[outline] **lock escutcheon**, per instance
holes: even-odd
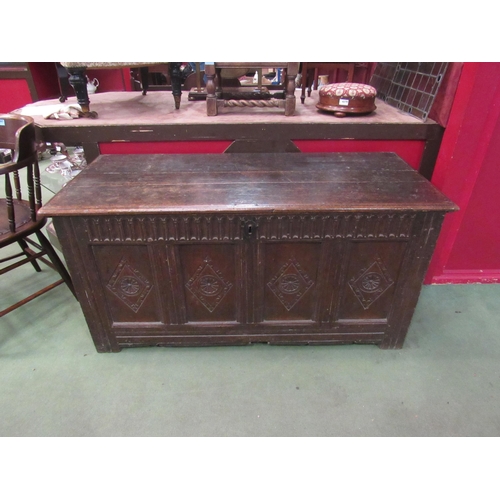
[[[246,239],[250,239],[255,237],[256,235],[258,225],[256,221],[253,219],[248,219],[243,222],[244,231],[244,236]]]

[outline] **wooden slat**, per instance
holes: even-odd
[[[42,214],[48,216],[79,214],[171,213],[197,211],[239,211],[288,212],[297,210],[320,211],[442,210],[449,211],[457,208],[425,179],[393,153],[383,153],[275,154],[262,153],[256,154],[192,155],[105,155],[100,157],[48,203],[42,210]]]

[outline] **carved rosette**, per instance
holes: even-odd
[[[280,270],[267,285],[270,289],[280,301],[285,308],[289,311],[295,306],[304,295],[314,284],[314,283],[302,269],[296,260],[292,258],[286,264],[282,266]]]
[[[109,281],[107,284],[107,288],[133,311],[136,313],[141,307],[152,288],[152,284],[136,269],[133,268],[127,263],[125,258],[122,258]]]
[[[232,287],[231,283],[223,278],[222,273],[213,266],[208,256],[202,265],[200,265],[191,279],[186,283],[186,287],[193,295],[209,312],[213,312]]]
[[[374,263],[367,268],[361,270],[357,277],[353,277],[349,282],[349,286],[365,310],[369,308],[379,297],[393,285],[394,281],[389,275],[381,260],[377,257]]]

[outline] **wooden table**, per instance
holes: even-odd
[[[420,289],[445,213],[457,208],[426,180],[393,153],[304,154],[300,153],[223,154],[217,155],[102,155],[42,208],[43,215],[52,217],[97,351],[117,351],[126,346],[182,346],[247,344],[251,343],[302,344],[372,343],[384,348],[401,348],[419,296]]]
[[[186,102],[177,114],[171,92],[150,92],[145,100],[133,92],[93,93],[93,105],[99,113],[99,120],[47,120],[42,117],[46,105],[61,105],[57,99],[37,103],[22,109],[22,113],[33,117],[37,123],[38,140],[52,143],[61,142],[68,146],[83,146],[89,164],[101,154],[120,152],[124,154],[150,152],[165,153],[189,152],[188,145],[195,149],[198,144],[227,143],[218,153],[229,147],[231,152],[241,152],[242,147],[248,152],[289,152],[293,149],[305,152],[321,152],[324,144],[331,144],[342,149],[348,144],[351,151],[366,151],[373,146],[375,150],[395,152],[402,151],[406,148],[412,152],[420,142],[422,149],[420,164],[413,165],[426,179],[431,179],[445,129],[432,120],[423,121],[405,114],[380,100],[376,100],[377,111],[367,116],[349,116],[339,119],[330,114],[319,112],[313,99],[307,99],[304,105],[297,106],[294,116],[286,116],[277,109],[262,114],[251,109],[235,112],[231,110],[216,116],[206,116],[206,104],[202,102]],[[301,95],[297,89],[297,99]]]

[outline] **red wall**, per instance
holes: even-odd
[[[0,80],[0,113],[9,113],[15,109],[21,108],[28,104],[33,102],[28,84],[26,80],[18,79],[6,79],[4,80]]]
[[[182,141],[160,142],[127,142],[99,143],[100,154],[221,154],[228,148],[232,141],[219,141],[212,140],[208,141]]]
[[[51,62],[28,63],[30,72],[26,72],[26,78],[32,77],[34,88],[32,96],[27,79],[18,78],[12,79],[5,78],[0,79],[0,113],[9,113],[14,110],[21,108],[37,100],[43,100],[47,99],[58,98],[60,94],[59,85],[55,63]]]
[[[500,196],[499,192],[500,174],[500,63],[465,63],[435,169],[432,181],[441,191],[459,205],[461,211],[447,215],[425,283],[445,283],[500,282]]]
[[[401,141],[323,140],[293,140],[301,152],[395,152],[415,169],[419,167],[425,145],[425,141]],[[141,154],[216,153],[223,153],[234,141],[215,141],[195,141],[149,142],[99,143],[100,154]]]
[[[305,153],[310,152],[393,152],[397,154],[415,169],[418,169],[421,161],[425,145],[425,141],[393,140],[394,141],[384,140],[295,140],[293,141],[300,151]]]
[[[60,90],[56,66],[54,62],[36,62],[34,63],[29,63],[29,67],[31,72],[38,96],[38,100],[46,100],[60,97]]]

